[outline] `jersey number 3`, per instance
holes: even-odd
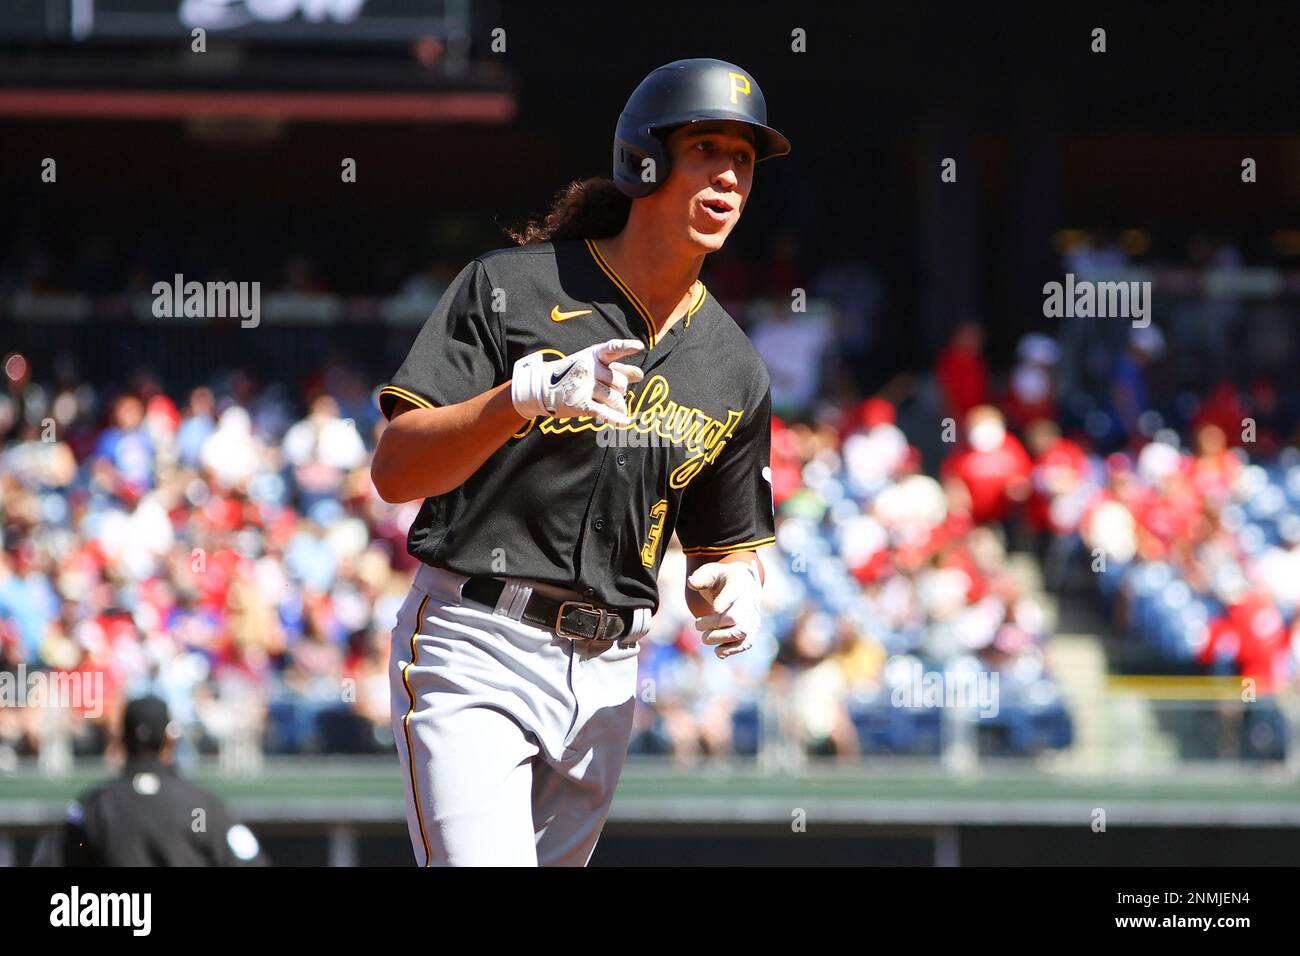
[[[641,551],[641,559],[644,566],[650,568],[654,566],[665,518],[668,511],[668,503],[665,499],[661,499],[650,508],[652,523],[648,533],[646,542]]]

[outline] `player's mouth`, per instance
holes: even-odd
[[[714,198],[708,198],[698,201],[701,207],[712,221],[719,223],[724,223],[728,221],[733,210],[733,206],[725,200]]]

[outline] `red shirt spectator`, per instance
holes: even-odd
[[[968,322],[959,326],[952,340],[939,357],[936,369],[937,378],[945,397],[949,414],[961,421],[972,409],[985,401],[988,389],[988,367],[982,354],[983,332],[979,324]]]
[[[1289,651],[1289,639],[1285,624],[1272,599],[1265,593],[1252,591],[1228,608],[1227,612],[1210,623],[1208,639],[1199,656],[1201,662],[1207,664],[1217,659],[1235,659],[1241,676],[1254,679],[1256,692],[1262,695],[1275,693],[1286,682]]]
[[[1202,402],[1192,422],[1193,432],[1198,433],[1207,425],[1217,426],[1223,433],[1224,439],[1229,447],[1241,446],[1243,421],[1247,416],[1247,411],[1232,383],[1225,380],[1219,382],[1211,393]]]
[[[797,437],[779,417],[772,416],[772,437],[770,458],[774,504],[779,505],[802,487],[802,463],[799,457]]]
[[[971,518],[977,525],[1004,519],[1010,511],[1013,502],[1023,500],[1028,496],[1032,462],[1018,439],[1006,432],[1000,413],[990,406],[979,406],[968,416],[967,443],[942,464],[941,475],[945,482],[958,480],[968,493]]]
[[[1148,560],[1169,560],[1176,543],[1190,541],[1202,511],[1200,498],[1194,493],[1186,479],[1177,478],[1165,483],[1161,490],[1153,490],[1143,498],[1143,504],[1134,511],[1139,525],[1147,533],[1146,542],[1148,548],[1144,555]]]
[[[1242,468],[1241,461],[1228,449],[1226,436],[1222,428],[1214,424],[1204,423],[1197,429],[1196,436],[1199,453],[1192,463],[1191,470],[1192,480],[1197,493],[1208,500],[1220,504],[1226,502]]]
[[[1034,441],[1036,433],[1031,430],[1030,443],[1037,453],[1033,461],[1032,478],[1033,489],[1027,508],[1027,519],[1034,532],[1073,530],[1054,526],[1051,515],[1051,504],[1056,497],[1077,487],[1086,477],[1089,466],[1087,454],[1079,444],[1062,437],[1052,425],[1049,433],[1044,427],[1039,430],[1045,433],[1038,443]]]

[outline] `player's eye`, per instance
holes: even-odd
[[[719,153],[725,147],[718,141],[710,139],[701,139],[692,143],[690,148],[699,150],[709,154]],[[733,157],[737,166],[744,167],[751,166],[755,160],[755,155],[752,148],[745,147],[737,151]]]

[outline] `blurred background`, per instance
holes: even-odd
[[[391,626],[414,569],[404,541],[418,504],[386,505],[371,488],[367,463],[383,424],[374,400],[454,273],[573,178],[608,174],[612,129],[627,93],[655,65],[690,55],[729,58],[755,74],[793,155],[760,167],[743,223],[701,278],[753,339],[772,372],[778,547],[765,550],[767,618],[757,648],[723,664],[702,648],[680,595],[685,562],[674,540],[664,561],[661,609],[643,646],[636,737],[612,818],[593,862],[1096,863],[1277,863],[1300,852],[1298,661],[1300,642],[1300,143],[1291,96],[1298,11],[1147,8],[1017,17],[893,7],[862,13],[660,7],[646,20],[613,6],[405,0],[7,0],[0,20],[0,678],[75,675],[103,693],[79,702],[0,694],[0,864],[23,865],[74,794],[114,772],[124,703],[146,692],[164,697],[178,726],[181,771],[224,795],[278,863],[409,864],[385,675]],[[261,322],[154,317],[152,286],[179,273],[187,280],[261,282]],[[1150,282],[1151,320],[1044,317],[1044,285],[1081,280]]]

